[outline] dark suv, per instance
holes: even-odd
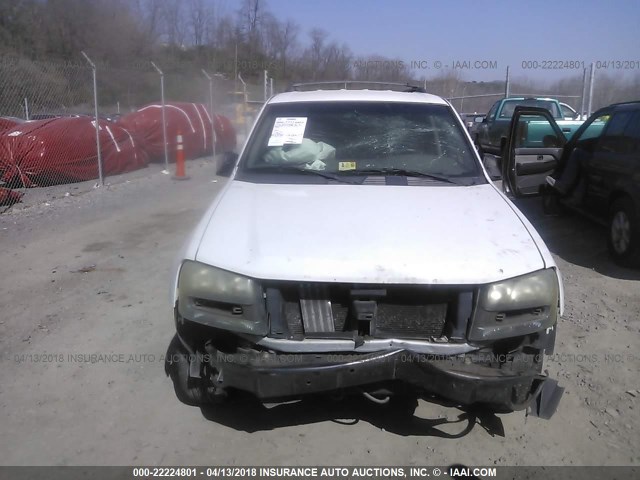
[[[613,258],[621,265],[628,265],[640,250],[640,101],[610,105],[595,112],[566,143],[562,132],[547,110],[530,107],[518,107],[513,117],[507,142],[508,156],[503,168],[504,189],[518,196],[523,196],[549,192],[545,185],[546,175],[559,176],[566,167],[573,149],[580,148],[588,152],[587,160],[580,165],[578,188],[584,189],[578,206],[567,201],[567,197],[561,197],[560,202],[608,227],[608,247]],[[541,145],[534,145],[527,141],[527,132],[535,127],[538,132],[544,122],[548,131]]]

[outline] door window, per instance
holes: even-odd
[[[631,139],[624,134],[625,130],[630,123],[633,112],[620,112],[612,115],[607,125],[603,135],[599,139],[596,151],[601,152],[621,154],[629,153],[633,151],[633,147]]]
[[[578,142],[581,142],[585,140],[593,139],[599,137],[602,133],[607,124],[611,118],[611,113],[606,113],[601,115],[600,115],[592,121],[582,133],[578,139]]]
[[[562,147],[564,143],[563,139],[559,138],[559,134],[548,119],[543,115],[538,114],[536,115],[523,115],[518,118],[518,122],[515,140],[515,148],[558,148]]]
[[[568,105],[564,104],[560,104],[560,107],[562,112],[562,116],[565,118],[572,118],[570,119],[576,118],[577,114],[577,113],[573,108]]]
[[[630,121],[627,125],[625,129],[624,134],[630,141],[633,153],[640,151],[640,111],[635,112]]]
[[[500,102],[496,102],[491,108],[488,113],[487,116],[487,117],[489,120],[493,120],[496,114],[496,111]]]

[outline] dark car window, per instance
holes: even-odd
[[[636,111],[633,115],[631,119],[625,128],[624,135],[631,141],[633,152],[640,152],[640,111]]]
[[[631,151],[632,153],[636,153],[640,152],[640,111],[636,111],[631,118],[631,119],[624,130],[624,135],[629,139]],[[638,163],[640,163],[640,157],[637,157]]]
[[[494,116],[495,118],[496,111],[500,102],[496,102],[491,108],[487,114],[487,118],[490,120],[493,120]]]
[[[585,122],[584,126],[580,128],[581,132],[576,138],[578,143],[585,144],[586,141],[596,139],[600,136],[611,118],[611,113],[604,113],[590,121]],[[587,143],[595,146],[595,141],[591,141]]]
[[[630,120],[633,112],[617,112],[619,113],[614,113],[611,119],[608,123],[605,133],[605,136],[618,136],[622,135]]]
[[[515,100],[505,101],[500,114],[500,118],[512,118],[514,111],[517,106],[530,106],[543,108],[549,111],[554,118],[561,118],[561,114],[556,103],[552,101],[531,99],[525,99],[523,100]]]
[[[625,129],[625,135],[629,136],[636,139],[640,139],[640,110],[634,113],[630,121],[627,125]]]
[[[570,106],[561,104],[560,107],[562,112],[562,116],[565,118],[575,118],[577,114]]]
[[[632,140],[624,135],[625,130],[631,119],[633,112],[619,112],[613,114],[605,129],[604,133],[600,138],[595,151],[601,152],[623,154],[633,151]]]

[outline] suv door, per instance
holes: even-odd
[[[615,188],[632,176],[636,155],[634,138],[624,133],[630,124],[634,111],[620,111],[613,113],[596,145],[587,170],[587,196],[591,199],[597,199],[599,204],[606,208],[611,194]]]
[[[537,107],[519,106],[515,108],[509,129],[506,147],[506,157],[502,163],[503,191],[518,197],[536,195],[541,192],[541,188],[546,182],[546,176],[551,175],[556,168],[563,152],[563,148],[566,142],[566,138],[547,109]]]

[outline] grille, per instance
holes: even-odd
[[[378,303],[377,312],[372,331],[373,336],[385,338],[393,337],[426,339],[432,337],[436,338],[442,336],[446,318],[447,304],[423,305],[403,305]]]
[[[295,336],[300,336],[304,334],[304,330],[302,324],[302,318],[301,309],[299,301],[286,301],[284,304],[284,313],[287,325],[291,334]]]
[[[446,322],[452,303],[456,301],[459,292],[451,289],[433,289],[416,287],[362,286],[338,284],[291,284],[287,282],[278,286],[283,298],[283,312],[290,334],[297,337],[320,333],[333,335],[333,332],[356,332],[360,335],[378,338],[397,338],[420,339],[439,338],[443,336]],[[367,305],[365,311],[356,311],[363,304]]]

